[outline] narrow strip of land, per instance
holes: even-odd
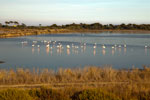
[[[66,33],[64,34],[71,33],[87,33],[85,34],[92,33],[104,33],[102,32],[106,33],[110,32],[108,33],[121,33],[121,34],[125,33],[132,34],[139,33],[146,34],[150,34],[150,30],[117,30],[107,29],[99,30],[93,29],[95,30],[85,29],[76,30],[68,29],[47,29],[49,28],[43,29],[27,29],[29,28],[23,29],[14,29],[4,28],[0,28],[0,38],[7,38],[16,37],[25,36],[34,35],[49,34],[60,34],[64,33],[62,34]]]

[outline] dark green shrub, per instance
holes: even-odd
[[[80,92],[75,93],[72,97],[72,100],[122,100],[120,99],[116,96],[110,93],[97,89],[92,89],[90,90],[84,90]]]
[[[70,96],[68,96],[62,92],[58,90],[52,89],[50,89],[42,87],[41,89],[37,90],[31,90],[30,89],[29,94],[36,99],[38,98],[40,100],[70,100],[69,97]]]
[[[35,99],[33,100],[39,100],[40,95],[40,91],[37,89],[30,89],[29,91],[29,95]]]
[[[27,91],[23,90],[15,89],[4,89],[6,90],[1,90],[0,93],[0,100],[33,100],[31,96],[29,95]]]

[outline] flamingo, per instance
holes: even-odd
[[[124,46],[125,49],[127,47],[125,43]]]
[[[117,46],[120,48],[121,48],[121,45]]]
[[[40,46],[41,45],[37,45],[38,49]]]
[[[94,45],[93,48],[96,49],[96,45]]]
[[[70,45],[67,45],[67,48],[70,49]]]
[[[112,50],[113,49],[116,47],[112,46]]]
[[[105,49],[106,48],[103,44],[102,48]]]
[[[49,48],[49,44],[47,44],[46,47]]]
[[[32,44],[32,48],[33,47],[36,45]]]

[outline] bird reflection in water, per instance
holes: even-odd
[[[36,49],[38,50],[38,54],[40,54],[40,48]]]
[[[46,52],[48,55],[50,50],[49,47],[46,47]]]
[[[25,45],[26,47],[28,44],[28,42],[27,41],[23,41],[22,43],[21,41],[22,47],[23,49]]]
[[[105,49],[102,49],[102,53],[105,57],[106,51]]]
[[[62,48],[57,48],[57,52],[58,54],[62,54]]]
[[[115,50],[116,49],[112,48],[112,57],[115,53]]]
[[[84,53],[86,49],[86,46],[81,46],[81,52]]]
[[[96,53],[96,49],[93,49],[93,54],[95,57]]]
[[[118,47],[119,53],[121,53],[121,47]]]
[[[145,48],[145,55],[147,55],[147,48]]]
[[[70,55],[70,48],[67,48],[67,55]]]
[[[34,54],[35,50],[34,46],[33,48],[32,46],[32,54]]]
[[[124,54],[126,54],[127,50],[127,48],[124,48]]]

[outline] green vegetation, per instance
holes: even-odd
[[[112,94],[99,89],[92,89],[90,90],[85,90],[75,93],[72,97],[73,100],[120,100],[122,99],[118,99],[120,98]]]
[[[0,100],[34,100],[32,98],[27,91],[19,89],[6,89],[4,90],[0,90]]]
[[[47,87],[33,88],[28,89],[22,88],[13,88],[1,89],[0,92],[0,100],[150,100],[150,91],[138,91],[138,92],[135,90],[130,91],[128,88],[126,90],[123,86],[123,89],[124,91],[119,91],[117,87],[110,89],[110,86],[109,88],[105,86],[105,91],[103,87],[102,88],[96,87],[98,88],[87,88],[89,87],[83,88],[72,88],[74,87],[66,88],[51,88]],[[120,90],[122,90],[121,88]],[[117,93],[115,92],[119,92]]]
[[[119,30],[117,29],[122,30],[150,30],[150,24],[130,24],[132,23],[126,24],[123,23],[119,25],[108,24],[104,25],[100,23],[84,24],[86,23],[75,24],[75,23],[63,25],[59,25],[55,24],[47,26],[42,26],[42,24],[39,24],[39,26],[26,26],[24,23],[20,24],[18,23],[20,22],[14,21],[5,21],[5,25],[0,24],[0,27],[7,28],[14,28],[13,26],[14,25],[18,26],[16,27],[15,28],[21,28],[36,29],[43,29],[47,28],[54,29],[64,29],[79,30],[86,30],[84,29],[93,30],[97,30],[110,29]]]

